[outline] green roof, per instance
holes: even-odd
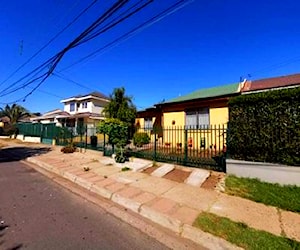
[[[210,88],[202,89],[198,90],[186,95],[180,96],[166,101],[162,104],[168,103],[171,103],[187,101],[191,100],[200,99],[211,98],[221,96],[231,95],[239,92],[239,83],[233,83],[235,84],[231,84]]]

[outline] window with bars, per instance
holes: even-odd
[[[187,129],[205,129],[209,128],[210,123],[209,122],[209,108],[200,108],[202,109],[192,110],[186,111],[186,120],[185,124]]]

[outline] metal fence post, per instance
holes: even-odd
[[[88,129],[86,124],[85,127],[85,149],[87,149],[87,143],[88,133]]]
[[[156,161],[157,155],[157,135],[155,131],[154,136],[154,161]]]
[[[184,132],[184,163],[183,161],[184,165],[186,165],[188,157],[188,131],[185,127]]]
[[[106,143],[106,139],[105,141],[106,137],[105,133],[102,135],[104,136],[103,143],[103,156],[106,156],[106,145],[105,147]]]

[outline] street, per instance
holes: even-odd
[[[33,169],[18,161],[0,162],[0,249],[167,249],[167,247],[140,231],[109,214],[103,209],[88,201],[70,192],[51,180],[37,172]]]

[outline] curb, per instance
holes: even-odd
[[[184,223],[178,219],[169,216],[163,213],[161,213],[143,204],[138,202],[122,196],[119,194],[97,185],[81,177],[74,174],[68,172],[64,172],[48,164],[30,157],[25,159],[25,161],[32,163],[41,168],[47,171],[52,172],[78,185],[91,192],[109,200],[138,214],[145,218],[149,219],[153,222],[162,226],[193,242],[209,249],[243,249],[238,247],[223,239],[203,231],[190,225]]]

